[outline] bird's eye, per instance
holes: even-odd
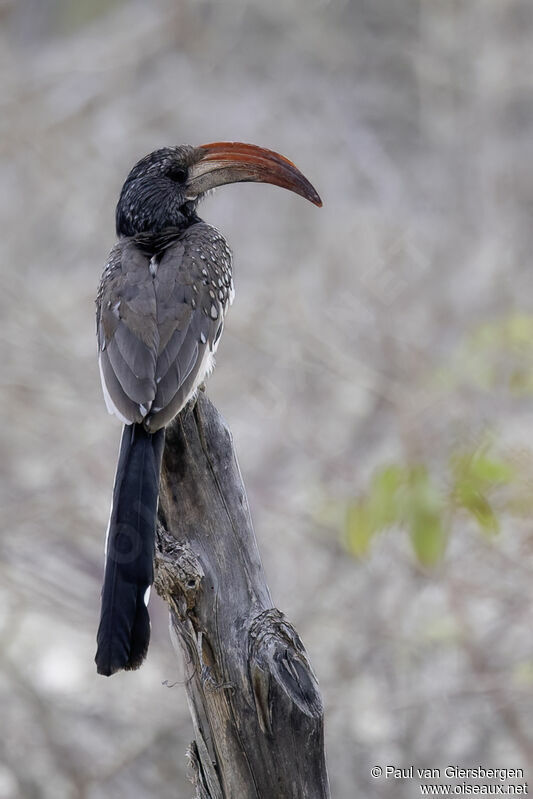
[[[175,166],[170,169],[166,174],[171,180],[177,183],[184,183],[187,179],[187,169],[179,166]]]

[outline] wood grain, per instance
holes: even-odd
[[[229,430],[211,402],[201,391],[195,405],[189,405],[167,430],[160,489],[156,588],[170,606],[173,639],[185,662],[187,694],[196,737],[189,752],[198,799],[326,799],[329,795],[323,740],[323,709],[318,684],[299,636],[281,612],[273,607],[253,529],[247,499]]]

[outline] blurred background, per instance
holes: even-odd
[[[136,159],[162,145],[230,139],[260,143],[295,160],[323,195],[323,210],[272,187],[245,185],[223,188],[205,202],[200,214],[224,233],[234,252],[236,293],[208,391],[233,431],[273,599],[298,629],[320,682],[326,708],[326,741],[332,795],[410,798],[419,792],[413,783],[371,779],[371,765],[527,767],[533,765],[533,321],[532,228],[533,192],[533,6],[529,0],[269,0],[166,0],[138,1],[0,0],[0,357],[2,362],[0,628],[0,798],[191,797],[185,753],[192,736],[181,667],[169,642],[166,607],[152,597],[152,642],[147,663],[136,673],[97,678],[93,662],[106,528],[121,425],[105,411],[97,368],[93,297],[114,238],[114,207],[123,179]]]

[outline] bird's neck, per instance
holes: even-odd
[[[129,237],[122,237],[131,239],[139,249],[151,256],[162,252],[183,235],[184,231],[202,220],[195,214],[184,219],[182,224],[175,226],[168,226],[160,230],[150,231],[144,231]]]

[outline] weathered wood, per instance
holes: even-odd
[[[198,799],[327,799],[329,792],[323,745],[323,710],[318,685],[297,632],[273,605],[257,547],[244,488],[228,428],[206,396],[201,392],[195,405],[187,407],[167,430],[160,491],[156,588],[170,605],[172,636],[186,663],[186,689],[196,737],[189,752]]]

